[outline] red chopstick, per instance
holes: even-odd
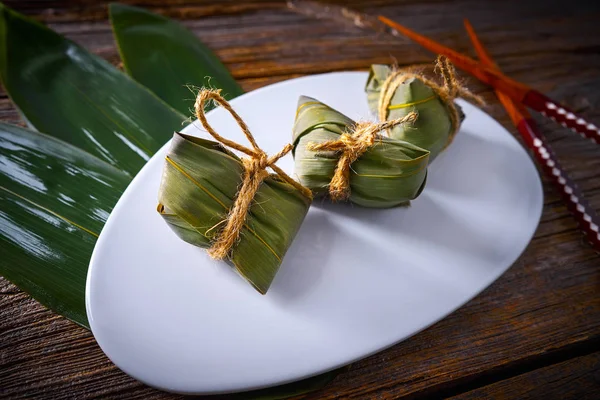
[[[516,102],[524,104],[565,127],[567,127],[600,145],[600,129],[596,126],[566,107],[524,84],[507,77],[499,71],[438,43],[427,37],[419,34],[383,16],[378,16],[380,21],[398,32],[403,34],[430,51],[446,56],[458,67],[473,75],[483,82],[503,92]]]
[[[496,94],[523,138],[527,146],[531,149],[538,163],[553,183],[580,226],[586,237],[597,251],[600,251],[600,233],[598,232],[600,220],[593,209],[584,198],[577,185],[569,177],[560,164],[550,146],[546,142],[526,109],[523,105],[513,102],[511,98],[503,92],[497,89]],[[499,71],[499,69],[485,49],[468,20],[464,19],[464,24],[482,65],[493,70]]]

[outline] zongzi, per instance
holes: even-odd
[[[462,110],[453,100],[457,97],[463,97],[481,103],[480,99],[458,83],[453,67],[445,57],[439,57],[436,66],[441,73],[444,83],[440,85],[411,69],[397,70],[385,65],[372,65],[365,89],[369,105],[373,113],[382,121],[392,119],[401,118],[412,112],[417,112],[418,120],[412,125],[400,124],[388,130],[389,137],[407,141],[431,152],[429,162],[433,161],[452,141],[459,129],[464,117]]]
[[[407,114],[403,118],[381,124],[365,123],[356,124],[351,119],[322,103],[309,97],[301,96],[299,102],[293,132],[295,171],[301,183],[318,195],[328,194],[334,201],[347,199],[361,206],[377,208],[384,208],[407,204],[421,193],[426,181],[429,151],[406,141],[380,136],[379,131],[402,124],[414,123],[416,114]]]
[[[203,126],[218,142],[176,133],[166,160],[159,192],[158,211],[174,232],[183,240],[194,245],[209,249],[209,254],[215,259],[225,259],[231,263],[240,275],[262,294],[266,293],[311,204],[312,196],[311,192],[292,179],[274,164],[293,148],[289,144],[275,156],[269,157],[259,148],[246,125],[218,91],[203,90],[199,93],[196,103],[196,113]],[[231,113],[252,145],[248,148],[224,138],[212,129],[204,114],[205,102],[211,100],[221,105]],[[224,146],[238,150],[249,156],[241,159]],[[265,168],[271,168],[275,173],[270,175]]]

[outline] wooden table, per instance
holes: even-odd
[[[565,399],[600,398],[600,257],[583,242],[575,221],[544,178],[545,207],[536,236],[518,262],[493,285],[450,316],[421,333],[389,349],[352,365],[324,389],[304,397],[310,399],[355,398],[456,398]],[[551,95],[597,124],[600,120],[600,1],[459,1],[407,0],[399,2],[380,0],[346,2],[350,6],[370,12],[384,14],[463,52],[474,54],[461,23],[467,16],[505,73]],[[425,64],[433,61],[433,55],[408,42],[325,21],[318,21],[293,13],[280,2],[219,3],[215,1],[149,0],[135,2],[170,17],[180,19],[219,55],[247,91],[301,75],[334,71],[367,69],[371,63]],[[19,398],[87,398],[92,397],[161,399],[181,397],[156,391],[122,373],[100,350],[91,333],[42,307],[10,283],[0,279],[0,396]],[[119,62],[104,4],[87,1],[45,0],[12,0],[7,4],[44,22],[113,63]],[[594,208],[600,211],[600,148],[545,119],[537,118],[545,135]],[[489,105],[487,111],[512,132],[516,132],[490,89],[469,78],[467,84],[486,99]],[[15,123],[20,118],[4,93],[0,98],[0,118]]]

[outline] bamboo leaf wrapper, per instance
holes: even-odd
[[[352,163],[349,178],[349,195],[348,200],[361,206],[379,208],[391,207],[406,204],[420,194],[425,186],[430,151],[405,141],[379,136],[374,144]],[[302,184],[310,189],[317,195],[326,195],[329,191],[331,182],[336,170],[341,152],[331,151],[315,151],[310,149],[316,144],[339,140],[342,135],[353,130],[355,126],[354,121],[328,106],[312,98],[303,96],[299,100],[293,135],[295,166],[295,173]]]
[[[433,89],[424,80],[414,76],[407,77],[394,91],[384,115],[381,114],[380,107],[383,86],[394,71],[388,65],[372,65],[365,89],[369,106],[373,113],[383,120],[402,117],[413,111],[418,114],[418,120],[412,125],[398,125],[390,129],[388,133],[391,138],[403,140],[430,151],[431,155],[429,161],[432,162],[451,141],[455,130],[453,126],[449,108]],[[465,117],[458,105],[454,104],[458,112],[460,118],[459,125]]]
[[[244,167],[241,159],[216,142],[182,134],[175,133],[165,164],[159,195],[158,211],[173,231],[184,241],[203,248],[211,247],[232,207],[244,176]],[[246,217],[239,239],[229,253],[226,261],[260,293],[266,293],[278,270],[285,254],[296,234],[310,206],[311,199],[276,175],[272,174],[264,179],[255,195]]]

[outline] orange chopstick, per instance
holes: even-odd
[[[483,82],[489,85],[499,89],[506,93],[514,100],[521,102],[530,89],[529,87],[519,82],[512,80],[498,71],[491,69],[482,65],[475,60],[452,49],[442,45],[427,37],[419,34],[414,31],[399,24],[383,16],[378,16],[378,19],[385,24],[403,34],[427,49],[435,53],[443,55],[449,58],[457,67],[466,71],[473,75]]]
[[[513,102],[508,96],[499,90],[494,90],[498,98],[503,105],[515,126],[517,126],[521,120],[528,118],[532,118],[526,107],[521,104]],[[464,25],[479,58],[481,64],[495,70],[500,71],[498,67],[492,59],[477,36],[473,28],[468,19],[464,19]]]
[[[526,85],[509,78],[492,66],[481,63],[438,43],[403,26],[383,16],[378,16],[378,20],[396,31],[403,34],[429,50],[446,56],[458,67],[473,75],[485,83],[503,92],[516,103],[523,104],[541,113],[545,116],[583,136],[600,145],[600,128],[561,104]]]

